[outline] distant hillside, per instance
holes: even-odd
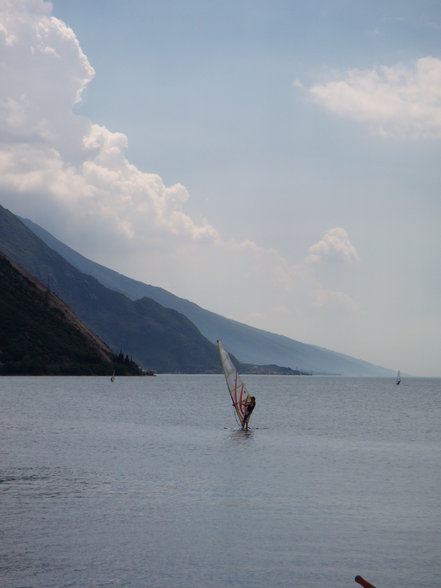
[[[124,294],[133,300],[147,296],[165,307],[176,310],[193,322],[204,336],[214,344],[219,337],[223,341],[226,348],[244,363],[263,365],[275,364],[314,373],[321,373],[352,376],[392,376],[394,372],[355,358],[319,347],[302,343],[284,336],[278,335],[240,323],[204,309],[190,301],[180,298],[161,288],[145,284],[127,277],[85,258],[55,238],[48,232],[29,220],[22,219],[25,224],[46,243],[79,270],[94,277],[107,287]]]
[[[174,310],[165,308],[153,300],[144,298],[134,301],[122,294],[106,287],[91,276],[81,272],[60,255],[46,245],[15,216],[0,206],[0,249],[66,302],[83,322],[96,333],[117,353],[121,349],[144,368],[164,373],[220,373],[220,365],[217,347],[206,339],[188,318]]]
[[[117,357],[105,344],[80,322],[67,305],[16,264],[0,252],[0,374],[65,375],[110,375],[114,369],[120,374],[141,374],[140,369],[132,362]]]

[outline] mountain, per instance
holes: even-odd
[[[107,288],[94,278],[81,272],[55,251],[49,247],[30,230],[12,213],[0,206],[0,249],[50,290],[55,293],[69,305],[79,318],[115,351],[122,350],[124,354],[130,356],[145,369],[169,373],[203,373],[220,371],[219,357],[217,347],[206,339],[189,319],[175,310],[166,308],[151,299],[143,298],[132,300],[120,292]]]
[[[204,309],[192,302],[178,297],[163,289],[134,280],[87,259],[52,236],[49,232],[27,219],[21,219],[36,235],[50,247],[61,255],[80,271],[94,277],[102,284],[134,300],[144,297],[152,299],[163,306],[178,311],[187,317],[207,339],[214,343],[221,338],[227,349],[244,363],[262,365],[275,364],[314,373],[321,373],[351,376],[392,376],[394,372],[350,356],[312,345],[302,343],[284,336],[275,334],[240,323]]]
[[[110,348],[83,324],[77,318],[66,304],[6,256],[0,252],[0,374],[65,375],[110,375],[114,370],[121,375],[129,374],[140,375],[141,371],[135,363],[117,357]]]

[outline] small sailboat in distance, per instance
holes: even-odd
[[[115,378],[115,371],[114,369],[110,379],[112,383],[114,382]]]
[[[249,393],[228,353],[224,348],[221,341],[217,341],[222,366],[227,385],[232,401],[236,417],[242,428],[248,427],[248,420],[255,403],[255,399]],[[248,404],[250,407],[248,412],[247,410]]]
[[[396,378],[396,385],[399,385],[401,383],[401,379],[400,370],[398,370]]]

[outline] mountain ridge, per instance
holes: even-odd
[[[143,369],[163,373],[220,373],[218,348],[206,339],[189,319],[175,310],[165,308],[153,300],[145,298],[133,301],[121,293],[107,288],[92,276],[82,273],[44,242],[12,213],[0,206],[0,249],[47,288],[56,294],[69,305],[81,321],[106,342],[115,353],[122,352],[131,356]]]
[[[106,286],[134,300],[144,296],[154,300],[163,306],[178,311],[189,319],[213,345],[217,339],[222,339],[226,348],[244,364],[287,366],[294,370],[299,369],[309,373],[354,376],[392,376],[394,371],[350,356],[321,347],[301,342],[229,319],[203,308],[192,302],[179,297],[159,287],[146,284],[128,277],[86,258],[57,239],[47,231],[29,219],[21,218],[22,222],[52,249],[60,254],[75,267],[85,273],[92,276]]]

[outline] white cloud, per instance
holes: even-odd
[[[50,16],[50,5],[39,0],[8,0],[0,5],[0,22],[2,26],[2,32],[0,36],[1,58],[1,78],[3,82],[0,91],[0,132],[3,137],[29,142],[46,141],[56,144],[60,150],[65,143],[66,132],[78,127],[78,117],[74,117],[72,110],[73,105],[80,101],[83,91],[94,75],[94,71],[81,49],[73,31],[61,21]]]
[[[6,46],[12,46],[15,41],[15,36],[9,33],[5,26],[0,22],[0,35],[1,43],[5,45]]]
[[[185,187],[180,184],[166,187],[158,175],[143,172],[129,163],[125,155],[128,140],[124,134],[109,130],[73,113],[73,108],[94,76],[94,71],[83,52],[73,31],[58,19],[50,16],[50,5],[39,0],[19,0],[3,3],[0,9],[0,44],[3,40],[1,70],[3,83],[0,90],[0,187],[7,193],[14,194],[15,209],[25,215],[32,200],[38,199],[42,212],[33,220],[42,221],[46,210],[51,208],[53,224],[67,225],[72,236],[79,224],[83,232],[86,225],[96,223],[95,236],[99,237],[101,230],[107,239],[110,225],[116,239],[140,240],[146,245],[161,238],[166,242],[170,237],[194,240],[217,240],[217,231],[206,221],[194,222],[183,210],[189,196]]]
[[[348,266],[359,263],[359,257],[355,247],[350,241],[347,231],[339,226],[327,231],[319,241],[309,247],[307,256],[303,265],[305,270],[310,276],[310,297],[311,305],[316,309],[331,309],[333,314],[338,310],[342,311],[357,312],[361,310],[361,304],[349,294],[347,290],[351,282],[352,272],[347,271]]]
[[[340,227],[335,227],[327,231],[320,241],[311,246],[308,251],[307,263],[316,263],[326,261],[352,263],[359,263],[359,258],[358,253],[350,241],[346,230]]]
[[[329,82],[312,86],[309,91],[312,98],[327,109],[343,117],[351,118],[368,125],[376,133],[386,136],[421,138],[441,138],[441,60],[431,57],[424,57],[407,66],[399,64],[391,67],[383,66],[368,70],[353,69],[335,77]]]

